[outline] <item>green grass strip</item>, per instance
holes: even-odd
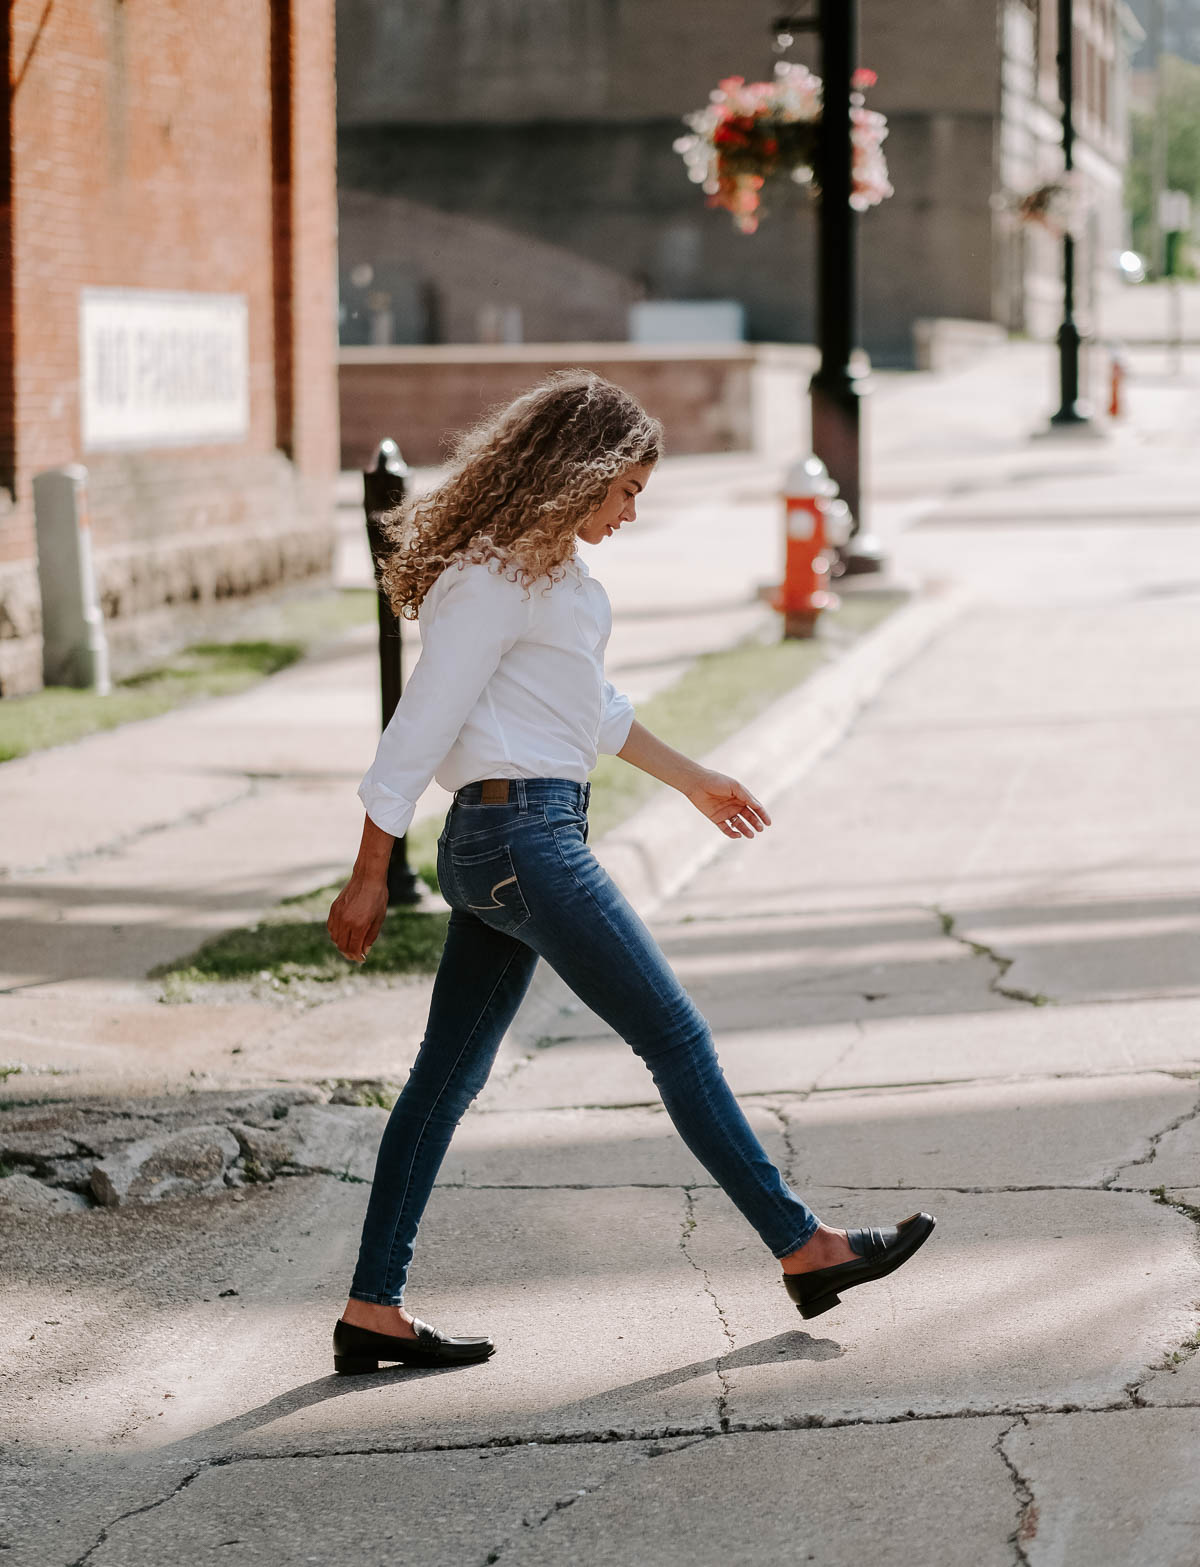
[[[173,991],[198,983],[268,978],[284,983],[299,979],[329,982],[342,979],[360,966],[348,964],[336,950],[325,928],[328,906],[339,889],[327,889],[319,919],[268,919],[255,926],[226,932],[205,943],[189,958],[155,968],[149,978],[171,978]],[[437,968],[449,915],[397,909],[390,911],[363,968],[369,973],[407,974],[430,972]]]

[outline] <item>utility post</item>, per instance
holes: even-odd
[[[1183,330],[1182,307],[1179,279],[1182,245],[1191,227],[1191,201],[1188,191],[1167,189],[1160,192],[1157,217],[1163,243],[1163,259],[1162,275],[1165,279],[1168,292],[1168,322],[1166,334],[1168,349],[1168,367],[1171,373],[1177,375],[1182,373]]]
[[[817,340],[821,362],[810,383],[812,445],[849,508],[853,520],[849,540],[839,553],[846,574],[879,572],[885,564],[881,543],[863,524],[861,474],[861,399],[870,387],[852,368],[851,358],[858,341],[857,214],[849,203],[852,191],[851,91],[858,50],[858,0],[816,0],[816,15],[782,16],[772,25],[775,36],[817,31],[820,45],[819,73],[823,84],[822,111],[818,134],[815,172],[820,189],[817,211]]]
[[[380,516],[403,501],[409,471],[394,440],[385,438],[378,446],[373,463],[364,473],[364,506],[370,552],[378,581],[381,560],[389,548],[380,528]],[[402,688],[402,643],[399,622],[381,586],[378,591],[379,649],[382,728],[386,728],[399,701]],[[389,906],[418,904],[423,896],[421,884],[408,865],[406,837],[395,839],[389,863],[387,878]]]
[[[1151,277],[1160,278],[1165,275],[1164,234],[1161,218],[1162,197],[1167,188],[1167,130],[1164,52],[1164,0],[1149,0],[1146,19],[1147,45],[1154,69],[1154,92],[1150,173],[1150,230],[1148,259]]]
[[[1075,238],[1068,225],[1063,237],[1063,316],[1058,335],[1060,382],[1060,405],[1049,421],[1053,428],[1087,428],[1091,426],[1089,413],[1079,397],[1079,351],[1081,338],[1074,318],[1075,296]],[[1069,186],[1074,164],[1074,126],[1073,113],[1074,79],[1074,55],[1073,0],[1058,0],[1058,51],[1057,60],[1060,98],[1062,106],[1062,138],[1064,169]]]

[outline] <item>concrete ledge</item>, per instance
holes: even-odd
[[[339,366],[385,365],[426,366],[464,365],[470,367],[501,365],[564,366],[585,366],[594,360],[628,364],[669,362],[718,361],[753,363],[759,356],[759,345],[743,341],[686,342],[642,342],[597,340],[554,343],[523,343],[509,344],[463,343],[363,346],[342,346],[338,353]],[[814,349],[791,345],[769,345],[785,355],[794,354],[815,365]]]
[[[913,322],[913,337],[916,368],[921,371],[945,372],[959,368],[969,363],[988,350],[1002,345],[1008,341],[1007,329],[995,322],[950,318],[919,318]]]
[[[445,461],[447,438],[511,399],[556,369],[589,368],[627,389],[665,424],[667,452],[678,455],[752,449],[758,444],[763,404],[782,402],[776,420],[792,429],[792,444],[800,439],[805,413],[802,395],[816,362],[816,350],[800,345],[759,345],[744,343],[646,344],[617,341],[503,345],[456,344],[415,347],[344,347],[339,354],[342,468],[367,467],[382,436],[395,438],[408,462],[431,466]]]

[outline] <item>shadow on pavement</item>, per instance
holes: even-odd
[[[827,1361],[842,1357],[845,1353],[843,1346],[833,1339],[818,1339],[803,1331],[791,1331],[748,1345],[724,1355],[685,1365],[671,1371],[607,1389],[595,1395],[593,1399],[631,1399],[660,1392],[683,1383],[709,1375],[718,1370],[725,1371],[797,1361]],[[567,1404],[559,1409],[569,1409],[574,1406]]]
[[[383,1386],[410,1383],[459,1373],[468,1374],[476,1368],[470,1365],[426,1368],[395,1366],[358,1377],[342,1377],[334,1374],[300,1385],[228,1421],[190,1433],[187,1437],[154,1451],[156,1459],[199,1445],[207,1451],[225,1449],[231,1441],[332,1399],[379,1390]],[[660,1392],[716,1372],[801,1361],[826,1361],[840,1358],[846,1352],[840,1343],[828,1338],[817,1339],[802,1331],[791,1331],[751,1344],[725,1355],[691,1363],[656,1375],[596,1392],[587,1402],[634,1399]],[[568,1401],[544,1412],[560,1416],[576,1406]]]

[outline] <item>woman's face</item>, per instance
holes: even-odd
[[[597,544],[617,531],[623,523],[635,521],[636,516],[635,501],[649,480],[653,469],[651,463],[631,467],[611,483],[605,498],[598,508],[577,529],[577,536],[586,543]]]

